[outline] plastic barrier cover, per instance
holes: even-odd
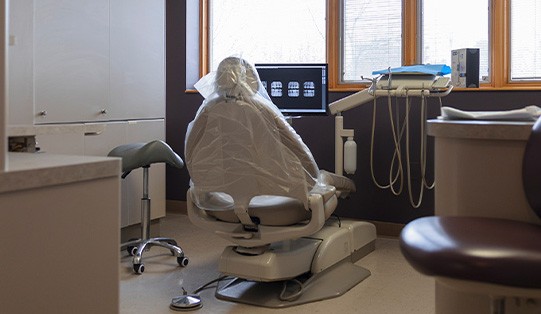
[[[216,198],[217,194],[227,199],[229,204],[234,200],[236,206],[247,207],[252,197],[262,195],[277,195],[298,198],[308,208],[308,193],[318,184],[319,170],[310,151],[271,100],[260,82],[257,72],[253,66],[241,58],[229,57],[222,61],[217,70],[202,78],[195,86],[205,99],[187,130],[185,146],[185,158],[187,167],[190,174],[194,200],[200,208],[205,208],[205,200],[212,191],[212,197]]]

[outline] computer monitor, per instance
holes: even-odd
[[[326,114],[327,110],[328,93],[327,80],[327,64],[255,64],[258,73],[262,83],[271,99],[284,115],[311,115]]]

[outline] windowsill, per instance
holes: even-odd
[[[483,86],[479,88],[453,88],[453,92],[459,91],[460,92],[476,92],[511,91],[541,91],[541,86],[513,86],[495,87]],[[356,87],[349,86],[347,87],[337,87],[329,88],[329,92],[357,92],[368,87],[360,87],[362,86]]]
[[[483,87],[483,86],[479,88],[454,88],[453,91],[530,91],[534,90],[541,91],[541,86],[514,86],[492,87]]]
[[[517,86],[495,87],[483,87],[478,88],[454,88],[453,92],[484,92],[505,91],[541,91],[541,86]],[[339,87],[329,88],[329,92],[356,92],[368,87],[353,87],[349,86],[347,87]],[[185,92],[187,94],[196,94],[199,92],[194,89],[186,89]]]

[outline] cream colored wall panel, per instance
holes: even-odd
[[[3,256],[0,272],[0,302],[3,313],[118,313],[119,299],[119,229],[118,224],[119,190],[118,176],[88,181],[6,193],[0,193],[0,208],[4,209],[0,223],[0,234],[3,239],[14,239],[1,242],[0,246]],[[20,244],[25,243],[30,246],[24,246]]]

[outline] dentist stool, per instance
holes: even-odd
[[[400,248],[407,261],[419,272],[436,278],[436,282],[453,290],[490,296],[491,300],[492,313],[541,313],[541,225],[534,223],[487,217],[432,216],[420,218],[409,223],[403,230],[400,237]],[[532,210],[532,217],[541,217],[541,119],[537,119],[525,149],[522,166],[522,183],[524,192]],[[469,313],[478,311],[453,302],[445,305],[436,303],[436,313]],[[515,302],[505,302],[507,298],[515,298]]]
[[[141,238],[121,244],[121,249],[126,248],[128,252],[133,258],[133,269],[135,273],[142,274],[145,268],[142,259],[143,252],[153,246],[160,246],[169,249],[176,258],[179,265],[183,267],[188,265],[188,258],[184,256],[184,251],[179,247],[174,239],[161,237],[153,238],[150,237],[150,203],[148,182],[150,165],[156,163],[166,163],[177,168],[182,168],[184,164],[181,158],[164,142],[159,140],[155,140],[148,143],[137,143],[122,145],[115,148],[109,152],[108,156],[122,158],[122,176],[123,180],[133,170],[139,168],[143,168],[143,196],[141,200]]]

